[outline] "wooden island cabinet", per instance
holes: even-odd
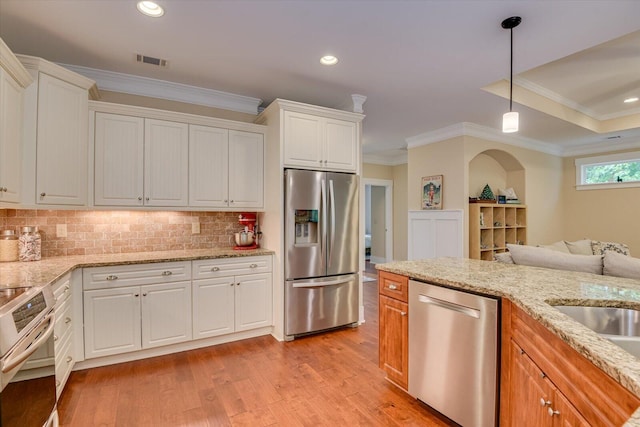
[[[500,426],[528,427],[553,426],[622,426],[640,406],[640,399],[549,330],[506,298],[502,298],[500,381]],[[408,319],[409,315],[408,298],[409,277],[380,270],[378,274],[379,290],[379,365],[386,373],[387,379],[407,391],[409,378],[408,365]]]

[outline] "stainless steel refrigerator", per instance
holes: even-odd
[[[346,325],[356,324],[358,320],[358,259],[359,241],[358,237],[359,209],[359,184],[357,175],[341,173],[288,169],[285,173],[285,335],[288,340],[296,336]]]

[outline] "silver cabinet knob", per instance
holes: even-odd
[[[118,278],[118,276],[116,275],[108,275],[106,278],[106,280],[111,281],[117,280]]]
[[[163,276],[171,276],[173,274],[172,271],[164,271],[160,274]]]
[[[59,387],[61,384],[62,383],[58,380],[56,380],[56,387]]]
[[[235,286],[240,286],[240,282],[239,282],[235,284],[237,285]]]
[[[234,283],[230,283],[230,286],[233,287],[234,285]]]
[[[228,203],[228,199],[226,199],[225,198],[224,203]]]
[[[321,164],[322,164],[322,160],[317,161]]]
[[[408,314],[406,312],[402,311],[400,312],[401,316],[405,316]]]
[[[540,405],[544,407],[545,406],[551,406],[551,401],[545,400],[544,398],[540,398]]]
[[[148,201],[151,199],[148,197],[146,197],[145,200]]]
[[[137,294],[134,294],[134,297],[139,297],[139,294],[135,293]]]
[[[211,271],[214,272],[220,271],[220,268],[216,266],[215,266],[211,268]]]
[[[140,196],[136,199],[138,199],[138,201],[142,201],[143,200],[142,196]]]
[[[388,289],[392,290],[396,290],[398,289],[397,285],[394,284],[390,284],[388,287]]]
[[[230,203],[234,203],[234,200],[230,200]]]
[[[41,198],[42,197],[45,197],[47,195],[45,194],[47,193],[44,192],[40,193]]]
[[[250,265],[249,267],[253,269],[258,267],[258,265],[254,263],[255,264],[250,264]]]
[[[146,292],[142,294],[144,298],[145,297],[147,296],[147,293]]]
[[[64,321],[67,325],[69,323],[71,322],[71,318],[70,317],[66,317]]]
[[[73,360],[74,359],[70,356],[69,355],[66,359],[67,364],[68,363],[71,363]]]
[[[8,191],[7,187],[0,187],[0,191],[2,192],[6,192]]]
[[[549,406],[547,413],[548,411],[549,416],[560,415],[560,412],[557,410],[555,410],[550,407]]]
[[[54,334],[54,342],[57,341],[59,340],[57,339],[59,339],[57,335]]]

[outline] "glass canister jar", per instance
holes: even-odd
[[[21,228],[21,233],[19,237],[19,261],[37,261],[41,259],[41,237],[37,227],[31,226],[26,226]]]
[[[18,260],[18,237],[14,230],[2,230],[0,233],[0,262],[10,262]]]

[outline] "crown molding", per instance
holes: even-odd
[[[613,151],[619,151],[623,150],[636,149],[640,148],[640,138],[628,141],[611,141],[609,145],[601,141],[583,144],[578,144],[567,146],[563,149],[563,157],[572,157],[576,156],[609,153]]]
[[[408,148],[415,148],[421,146],[435,143],[461,136],[470,136],[493,141],[505,144],[558,156],[562,156],[563,152],[562,148],[556,145],[551,144],[533,139],[512,135],[507,135],[495,129],[467,122],[463,122],[433,131],[417,135],[406,139]]]
[[[363,163],[380,165],[387,166],[396,166],[408,163],[408,156],[406,152],[395,155],[390,155],[383,153],[363,153]]]
[[[33,82],[33,78],[14,54],[0,37],[0,66],[23,88],[25,88]]]
[[[572,109],[588,116],[598,121],[602,121],[640,114],[640,108],[636,108],[632,110],[628,110],[606,114],[599,114],[593,110],[588,108],[557,93],[524,78],[515,76],[513,80],[514,84],[553,101],[564,106]]]
[[[61,66],[92,79],[96,81],[100,89],[136,95],[170,100],[240,112],[258,115],[258,107],[262,103],[261,99],[193,86],[161,80],[121,73],[67,64],[60,64]]]

